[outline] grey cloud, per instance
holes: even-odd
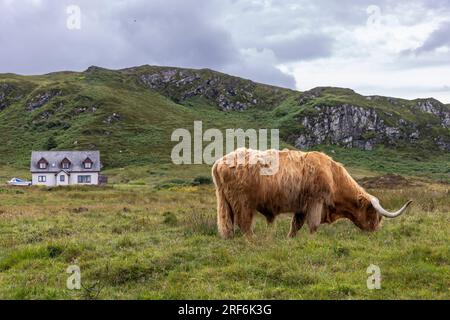
[[[419,54],[432,51],[441,47],[446,46],[450,46],[450,22],[442,24],[436,31],[434,31],[424,43],[424,44],[415,50],[414,49],[414,53]]]
[[[49,71],[53,71],[57,68],[70,69],[79,69],[94,64],[110,67],[120,67],[140,63],[174,64],[183,66],[220,68],[236,58],[237,52],[227,31],[219,26],[213,26],[213,22],[206,18],[208,6],[204,6],[199,10],[189,10],[197,5],[195,0],[181,2],[169,1],[138,1],[109,4],[109,1],[95,2],[81,1],[82,19],[82,30],[70,31],[65,26],[67,16],[65,9],[68,3],[47,2],[42,6],[34,6],[30,3],[17,9],[18,5],[14,4],[14,10],[6,12],[14,15],[11,21],[3,20],[0,26],[9,33],[1,33],[2,47],[0,58],[8,64],[1,64],[2,71],[7,71],[31,73]]]
[[[323,34],[302,34],[290,39],[274,42],[268,46],[275,54],[279,61],[285,62],[316,59],[317,58],[329,57],[332,53],[333,38]]]
[[[228,67],[225,71],[233,75],[238,75],[241,77],[251,79],[260,83],[283,87],[288,88],[295,89],[296,83],[294,77],[293,77],[282,72],[273,66],[269,65],[255,64],[249,64],[245,65],[240,65],[232,66]]]
[[[135,54],[139,55],[143,58],[147,57],[160,64],[168,64],[191,67],[199,67],[220,68],[235,61],[238,57],[238,50],[234,44],[230,34],[222,27],[214,24],[213,16],[208,16],[208,11],[214,8],[210,3],[196,10],[191,9],[199,6],[196,1],[190,0],[181,2],[167,1],[142,2],[135,6],[124,8],[109,18],[119,22],[121,34],[127,45],[135,50]]]
[[[37,0],[7,1],[0,0],[0,44],[0,72],[31,73],[42,73],[59,70],[83,70],[92,64],[110,68],[120,68],[146,64],[152,64],[199,68],[207,67],[261,82],[289,87],[295,87],[294,77],[280,71],[276,66],[286,63],[338,56],[338,50],[352,44],[352,55],[360,56],[365,54],[365,48],[347,37],[356,27],[364,27],[368,17],[366,10],[369,5],[379,5],[383,13],[395,12],[404,26],[429,19],[430,15],[422,14],[422,9],[441,13],[450,11],[448,0],[315,0],[274,0],[270,1],[224,0],[115,0],[76,0],[41,0],[41,5]],[[398,68],[419,67],[423,65],[448,63],[448,55],[433,56],[424,54],[393,57]],[[417,52],[427,53],[450,42],[450,22],[432,35]],[[71,31],[66,28],[66,6],[77,2],[82,11],[82,30]],[[416,13],[403,21],[400,13],[402,7],[414,6]]]
[[[284,74],[266,61],[252,61],[243,57],[230,32],[225,25],[215,22],[223,11],[223,2],[215,0],[200,3],[195,0],[178,1],[174,0],[132,1],[92,1],[82,0],[78,2],[82,13],[81,30],[71,31],[66,28],[66,6],[72,4],[71,0],[63,1],[42,1],[41,6],[30,1],[6,3],[0,2],[0,9],[7,18],[0,21],[0,39],[2,46],[0,53],[0,72],[10,72],[28,74],[37,74],[60,70],[83,70],[92,64],[110,68],[119,68],[145,64],[151,64],[198,68],[210,68],[222,71],[229,70],[253,80],[291,87],[296,86],[292,76]]]
[[[285,74],[275,67],[277,60],[275,56],[271,50],[264,49],[260,50],[252,49],[241,51],[240,59],[233,64],[227,66],[224,70],[226,72],[233,75],[238,75],[242,77],[251,79],[262,83],[291,88],[295,88],[295,79],[290,75]]]

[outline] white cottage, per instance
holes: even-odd
[[[56,186],[79,185],[98,185],[101,167],[100,156],[100,151],[32,151],[31,163],[32,185]]]

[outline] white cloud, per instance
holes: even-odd
[[[368,11],[368,19],[366,24],[350,28],[343,26],[336,26],[329,31],[335,35],[336,43],[334,52],[331,57],[312,61],[305,61],[283,64],[282,70],[295,76],[298,90],[306,90],[318,86],[333,86],[353,88],[363,94],[373,94],[397,96],[407,98],[417,98],[423,96],[433,96],[446,102],[450,102],[450,92],[446,90],[435,90],[446,86],[450,81],[450,66],[446,60],[449,56],[445,46],[441,48],[439,53],[433,52],[424,57],[406,56],[404,51],[412,51],[426,43],[429,38],[447,17],[443,15],[431,15],[430,10],[426,10],[421,13],[428,19],[418,19],[413,23],[414,17],[418,16],[416,3],[409,7],[403,4],[397,6],[384,8],[376,7],[370,7]]]
[[[383,95],[401,97],[411,99],[427,97],[432,97],[446,102],[450,101],[450,90],[447,89],[450,82],[450,66],[433,66],[421,68],[412,68],[401,70],[392,70],[380,69],[377,65],[361,59],[325,59],[313,62],[300,63],[289,71],[295,76],[299,90],[307,90],[319,86],[331,86],[351,88],[364,95]],[[283,70],[288,72],[289,68],[284,67]]]

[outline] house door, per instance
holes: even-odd
[[[68,175],[64,172],[60,172],[57,176],[57,181],[56,181],[58,186],[63,185],[68,185],[69,183],[69,179]]]

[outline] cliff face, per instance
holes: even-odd
[[[0,111],[7,108],[7,107],[16,102],[20,101],[23,96],[23,88],[20,88],[17,84],[12,82],[10,83],[4,82],[6,83],[0,83]]]
[[[405,121],[397,127],[388,126],[375,110],[346,104],[334,107],[328,106],[318,106],[314,107],[317,112],[316,116],[306,116],[300,119],[301,123],[305,128],[306,132],[300,135],[295,142],[295,146],[302,149],[306,149],[319,144],[329,143],[347,147],[354,147],[366,150],[372,150],[375,145],[382,142],[392,143],[399,139],[405,139],[411,141],[418,139],[420,135],[418,131],[413,129],[414,125]]]
[[[394,146],[400,143],[415,144],[428,140],[436,147],[444,151],[450,151],[449,129],[450,125],[450,108],[434,99],[423,99],[412,101],[374,96],[370,97],[360,96],[348,89],[326,88],[317,88],[302,94],[298,101],[298,108],[309,111],[299,113],[295,119],[301,125],[302,129],[294,138],[292,142],[297,148],[306,149],[322,144],[333,144],[345,147],[372,150],[376,145],[383,144],[389,146]],[[345,99],[352,103],[344,103]]]
[[[430,98],[431,99],[421,99],[417,100],[416,107],[423,112],[434,115],[435,117],[439,118],[441,123],[442,127],[446,128],[450,128],[450,107],[447,105],[445,105],[438,101],[434,99]]]
[[[211,103],[218,106],[222,111],[242,111],[253,107],[257,107],[271,106],[280,102],[293,92],[290,90],[256,83],[249,80],[234,77],[207,69],[201,70],[182,69],[172,68],[150,68],[146,70],[142,69],[138,70],[138,81],[147,87],[155,90],[167,96],[178,103],[182,103],[187,100],[194,97],[202,97],[206,99]]]

